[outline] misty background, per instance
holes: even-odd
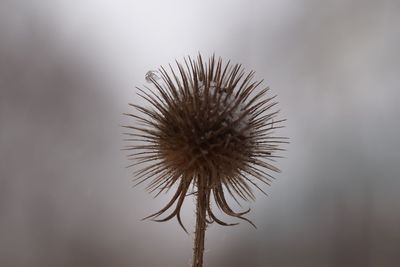
[[[283,171],[267,190],[269,196],[258,193],[256,203],[243,203],[244,208],[251,207],[250,219],[259,227],[256,231],[246,222],[234,227],[210,226],[206,234],[205,266],[226,267],[314,267],[395,267],[400,265],[400,26],[400,2],[387,0],[323,1],[312,0],[230,1],[132,1],[124,0],[102,1],[44,1],[0,0],[0,267],[70,266],[75,267],[158,267],[190,266],[193,235],[186,235],[174,219],[163,224],[139,220],[160,209],[170,195],[163,195],[156,199],[144,191],[144,186],[132,188],[132,170],[125,168],[129,163],[120,149],[124,146],[121,125],[132,122],[121,114],[131,111],[127,103],[140,103],[134,86],[143,86],[146,72],[189,55],[195,57],[199,51],[206,57],[214,53],[224,59],[243,64],[246,70],[256,70],[256,79],[262,79],[278,97],[281,116],[288,119],[282,134],[290,137],[291,142],[278,165]],[[183,221],[190,230],[194,225],[193,201],[189,199],[183,209]]]

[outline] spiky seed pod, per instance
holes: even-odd
[[[279,146],[285,142],[284,137],[274,136],[274,129],[280,128],[284,119],[276,119],[277,115],[275,96],[268,96],[269,88],[256,89],[262,82],[252,81],[255,72],[251,72],[246,75],[241,65],[224,64],[220,58],[217,62],[213,56],[205,64],[199,54],[197,61],[190,58],[184,59],[184,66],[176,61],[178,73],[170,66],[169,72],[162,67],[158,70],[159,79],[153,72],[145,77],[155,88],[137,88],[140,96],[149,103],[149,107],[131,104],[140,114],[125,114],[134,118],[137,124],[125,127],[131,130],[126,140],[130,142],[126,149],[134,151],[129,157],[135,164],[143,166],[134,173],[138,184],[150,179],[147,189],[152,192],[158,190],[158,194],[169,189],[176,184],[177,190],[167,205],[159,211],[147,217],[159,221],[166,221],[176,216],[181,226],[185,229],[180,218],[180,211],[185,198],[192,189],[198,197],[198,209],[202,209],[203,221],[209,223],[215,222],[222,225],[231,225],[217,218],[210,206],[212,196],[220,210],[228,215],[245,220],[254,225],[251,221],[242,216],[250,210],[235,213],[229,206],[225,196],[226,191],[237,201],[237,197],[245,200],[254,199],[253,186],[264,192],[256,183],[259,182],[270,184],[271,172],[279,172],[278,168],[273,165],[276,152],[283,149]],[[176,202],[175,209],[163,219],[155,219],[172,207]]]

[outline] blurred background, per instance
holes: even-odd
[[[91,267],[167,267],[190,266],[193,235],[186,235],[175,220],[162,224],[139,220],[161,208],[170,195],[155,199],[144,191],[145,186],[132,188],[132,169],[125,168],[129,163],[124,155],[121,124],[130,123],[121,113],[130,111],[128,102],[138,103],[135,86],[143,86],[147,71],[201,52],[205,58],[212,54],[243,64],[247,70],[256,70],[256,79],[264,79],[280,102],[281,116],[288,119],[282,134],[292,138],[285,157],[278,165],[283,171],[267,190],[269,197],[257,193],[257,202],[242,204],[253,209],[248,217],[258,225],[257,231],[244,222],[234,227],[210,226],[206,235],[205,266],[226,267],[256,266],[261,267],[345,267],[400,267],[400,26],[400,2],[387,0],[321,1],[313,0],[227,1],[130,1],[126,0],[46,1],[0,0],[0,266],[9,267]],[[194,227],[193,201],[188,199],[184,208],[183,220],[188,228]]]

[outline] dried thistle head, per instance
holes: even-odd
[[[147,190],[160,192],[167,191],[176,184],[177,190],[167,205],[158,212],[147,217],[159,221],[166,221],[176,216],[181,226],[185,229],[180,219],[180,210],[185,199],[191,189],[197,194],[201,193],[205,194],[204,202],[208,223],[216,222],[222,225],[233,225],[224,222],[216,217],[211,208],[210,204],[212,196],[219,209],[228,215],[252,222],[242,216],[250,210],[243,212],[234,212],[228,204],[225,195],[227,191],[237,202],[237,197],[245,200],[254,199],[253,186],[264,192],[256,183],[259,182],[270,184],[271,172],[280,172],[274,165],[274,159],[280,156],[275,153],[283,148],[279,146],[286,141],[284,137],[274,136],[274,129],[280,128],[284,119],[277,119],[277,114],[275,96],[268,96],[269,88],[255,90],[262,82],[252,81],[255,72],[246,74],[240,65],[223,64],[221,59],[216,61],[214,55],[205,64],[199,54],[197,60],[185,59],[183,65],[177,62],[177,72],[170,66],[169,72],[162,67],[158,70],[159,77],[151,72],[145,77],[154,87],[142,89],[138,88],[140,96],[148,102],[148,107],[131,104],[140,114],[125,114],[134,118],[136,122],[134,126],[124,126],[132,131],[126,134],[131,137],[126,139],[129,143],[126,149],[134,152],[127,157],[135,162],[131,166],[138,165],[143,166],[134,173],[137,184],[150,179]],[[175,205],[171,214],[162,219],[154,219]]]

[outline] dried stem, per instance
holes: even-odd
[[[193,259],[193,263],[192,267],[202,267],[203,265],[204,243],[205,239],[206,223],[207,199],[207,192],[203,186],[199,184],[199,189],[197,194],[196,215],[196,223],[195,234]]]

